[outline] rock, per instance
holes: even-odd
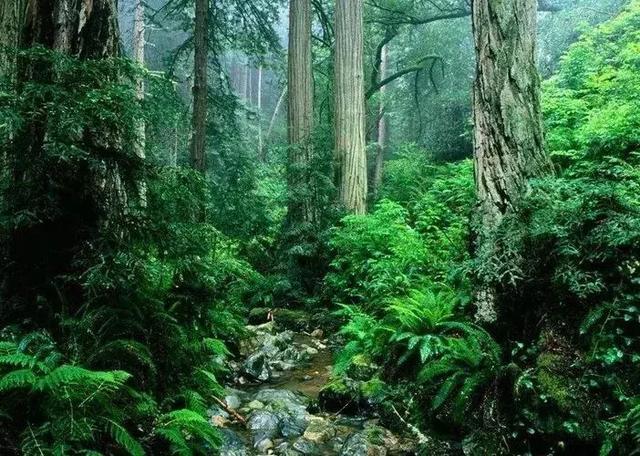
[[[261,390],[255,395],[254,400],[260,401],[266,404],[281,403],[291,403],[304,406],[306,405],[306,401],[298,395],[293,392],[293,391],[281,389],[266,388]]]
[[[300,453],[304,455],[320,455],[321,453],[317,445],[303,438],[299,438],[292,445],[295,450]]]
[[[271,370],[269,366],[266,361],[264,353],[256,352],[248,357],[245,361],[243,365],[243,369],[246,374],[251,377],[257,380],[264,381],[268,381],[271,376]]]
[[[233,431],[229,429],[221,429],[222,439],[222,443],[219,449],[219,454],[222,456],[247,456],[248,452],[246,447],[239,435]]]
[[[299,437],[304,433],[308,423],[306,409],[304,408],[291,408],[287,410],[281,410],[277,412],[280,422],[280,432],[282,436],[286,438]]]
[[[306,353],[311,356],[317,355],[319,351],[318,350],[318,349],[305,345],[301,346],[304,348],[305,353]]]
[[[318,328],[311,332],[311,337],[315,338],[316,339],[322,339],[324,334],[323,330]]]
[[[307,440],[316,444],[322,444],[331,440],[336,434],[336,430],[331,423],[324,419],[319,417],[313,417],[310,421],[308,426],[304,432],[303,437]]]
[[[371,442],[365,431],[362,432],[354,433],[344,442],[340,451],[339,456],[386,456],[387,452],[386,448],[380,445],[377,445]]]
[[[260,410],[264,408],[266,406],[262,402],[257,400],[253,400],[247,404],[247,408],[250,410]]]
[[[302,381],[309,381],[313,379],[314,378],[310,375],[305,375],[302,377]]]
[[[254,446],[264,439],[272,439],[278,435],[279,427],[279,420],[276,414],[265,410],[258,410],[252,413],[248,421],[247,426],[251,433]]]
[[[318,398],[318,402],[320,409],[326,411],[334,413],[339,412],[347,414],[357,414],[361,412],[361,405],[366,406],[366,401],[363,405],[360,395],[360,382],[358,382],[346,377],[338,377],[333,379],[320,390]]]
[[[255,443],[254,448],[258,450],[261,453],[267,453],[270,449],[274,448],[274,444],[272,440],[268,438],[264,439],[263,439],[256,444]]]
[[[370,360],[368,356],[364,355],[357,355],[352,358],[346,373],[351,378],[357,380],[367,381],[374,377],[379,370],[379,366],[378,366]]]
[[[210,423],[214,426],[220,428],[224,428],[229,423],[228,419],[222,416],[218,415],[210,417]]]
[[[225,397],[225,402],[230,409],[236,410],[240,408],[241,406],[241,401],[239,397],[235,395],[229,395]]]

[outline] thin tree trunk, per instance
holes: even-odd
[[[335,49],[335,160],[339,176],[339,195],[341,204],[349,211],[358,214],[364,214],[366,210],[367,180],[367,171],[365,141],[365,113],[364,90],[363,49],[363,0],[336,0],[335,15],[335,31],[336,38]]]
[[[474,87],[474,143],[475,177],[480,219],[482,230],[478,237],[479,249],[494,250],[493,235],[505,214],[516,209],[521,196],[527,192],[529,179],[549,172],[553,169],[544,151],[544,146],[540,100],[540,83],[535,61],[536,49],[536,0],[474,0],[473,5],[473,21],[476,57],[476,77]],[[496,320],[495,292],[489,284],[483,284],[476,298],[477,310],[476,317],[479,321],[492,322]]]
[[[207,96],[208,96],[207,78],[208,56],[208,18],[209,0],[196,0],[195,15],[194,44],[195,51],[194,64],[194,77],[193,96],[194,102],[192,120],[191,164],[194,169],[203,173],[206,169],[205,157],[206,149]]]
[[[282,104],[287,93],[287,86],[285,86],[282,91],[274,109],[265,138],[265,142],[269,141],[279,112]]]
[[[262,128],[262,92],[263,74],[263,70],[262,66],[259,66],[258,71],[257,103],[257,116],[258,138],[258,155],[259,159],[263,164],[266,160],[264,153],[263,141]]]
[[[383,176],[384,157],[387,139],[387,119],[385,111],[385,94],[387,90],[386,85],[380,88],[380,95],[379,110],[377,120],[377,147],[374,174],[374,181],[373,186],[374,194],[377,195],[381,185]],[[379,80],[385,80],[388,64],[388,45],[384,45],[382,49],[379,73]]]
[[[288,119],[289,163],[290,167],[288,183],[289,188],[288,217],[289,223],[294,225],[304,221],[310,221],[312,217],[310,192],[301,188],[308,184],[307,173],[312,151],[312,144],[311,139],[313,119],[313,84],[311,42],[311,0],[290,0],[289,56],[288,65]]]
[[[145,9],[144,0],[136,0],[134,16],[133,39],[133,56],[134,60],[139,66],[144,67],[145,63]],[[146,136],[144,119],[139,119],[136,128],[137,132],[134,147],[135,154],[141,159],[145,159]],[[139,102],[143,102],[145,97],[145,82],[143,77],[139,76],[136,81],[136,97]],[[146,185],[143,179],[139,185],[139,198],[142,206],[146,206]]]
[[[241,63],[242,67],[241,82],[240,80],[241,86],[241,101],[246,104],[248,104],[248,99],[249,77],[249,66],[248,61],[243,62],[245,63]]]

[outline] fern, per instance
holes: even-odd
[[[113,439],[117,443],[119,444],[121,448],[127,452],[132,456],[144,456],[145,452],[140,443],[132,437],[126,429],[121,425],[110,419],[106,419],[106,429],[108,433]]]

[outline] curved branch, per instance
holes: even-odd
[[[431,55],[423,58],[420,61],[421,64],[401,70],[378,82],[372,86],[366,91],[365,96],[367,100],[377,92],[383,87],[394,81],[399,78],[407,74],[419,72],[427,68],[427,62],[432,62],[431,66],[432,70],[436,61],[442,61],[442,57],[435,55]]]

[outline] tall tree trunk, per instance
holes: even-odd
[[[8,255],[10,259],[3,286],[4,296],[0,305],[0,313],[5,318],[18,318],[43,328],[50,328],[60,315],[60,294],[70,291],[64,300],[66,306],[77,304],[71,297],[82,299],[73,287],[59,277],[74,275],[74,258],[80,249],[96,244],[114,215],[121,213],[127,201],[117,158],[107,158],[122,155],[123,143],[117,131],[87,128],[79,135],[82,148],[92,156],[85,160],[50,160],[47,140],[59,125],[51,124],[48,118],[48,101],[46,93],[17,132],[10,162],[13,181],[7,203],[12,214],[34,211],[38,215],[29,223],[16,225],[12,228]],[[115,57],[119,52],[119,35],[116,0],[58,0],[40,1],[30,0],[20,27],[20,48],[40,46],[84,60],[94,60]],[[26,57],[18,59],[18,91],[32,83],[53,86],[57,82],[50,62]],[[47,208],[56,208],[52,215],[50,210],[40,217],[42,209],[37,200],[47,196]]]
[[[377,195],[381,185],[383,176],[384,156],[386,148],[387,138],[387,119],[385,111],[385,94],[387,90],[386,85],[380,88],[380,96],[379,109],[377,115],[377,147],[374,174],[373,190],[375,195]],[[384,45],[382,49],[380,62],[379,75],[379,80],[382,81],[385,79],[388,65],[388,45]]]
[[[335,13],[335,39],[335,159],[338,170],[340,203],[349,211],[358,214],[364,214],[366,210],[367,180],[367,171],[365,141],[365,116],[363,54],[363,0],[336,0]]]
[[[290,225],[311,220],[311,205],[308,191],[300,191],[300,187],[305,185],[307,181],[305,174],[311,158],[312,150],[311,138],[313,119],[313,84],[311,42],[311,0],[290,0],[290,15],[288,75],[288,124],[289,158],[290,169],[289,176],[289,195],[288,211]]]
[[[133,58],[135,62],[142,67],[145,65],[145,7],[144,0],[136,0],[134,16],[133,39]],[[137,132],[134,147],[135,154],[141,159],[145,160],[146,134],[146,127],[144,119],[139,119],[136,128]],[[143,76],[138,76],[136,83],[136,96],[139,102],[143,101],[145,97],[145,82]],[[142,206],[146,205],[146,186],[144,180],[139,183],[139,199]]]
[[[262,66],[259,66],[258,71],[257,103],[257,118],[258,140],[258,156],[260,161],[264,163],[266,159],[264,152],[263,142],[262,125],[262,96],[263,74],[263,70]]]
[[[8,77],[13,80],[16,75],[16,52],[19,42],[19,35],[24,19],[26,0],[3,0],[0,5],[0,76]]]
[[[196,170],[204,173],[206,169],[205,157],[206,149],[207,100],[208,92],[207,80],[208,58],[208,20],[209,0],[196,0],[195,9],[194,46],[195,51],[194,62],[194,76],[193,97],[194,101],[192,119],[191,166]]]
[[[474,0],[472,10],[476,57],[476,77],[474,87],[474,141],[475,179],[482,231],[478,237],[479,248],[492,250],[494,245],[491,239],[505,214],[516,209],[519,199],[528,189],[528,179],[551,171],[552,167],[545,153],[540,102],[540,83],[535,61],[536,49],[536,0]],[[484,284],[476,297],[477,311],[476,317],[479,321],[492,322],[496,320],[495,292],[490,285]]]

